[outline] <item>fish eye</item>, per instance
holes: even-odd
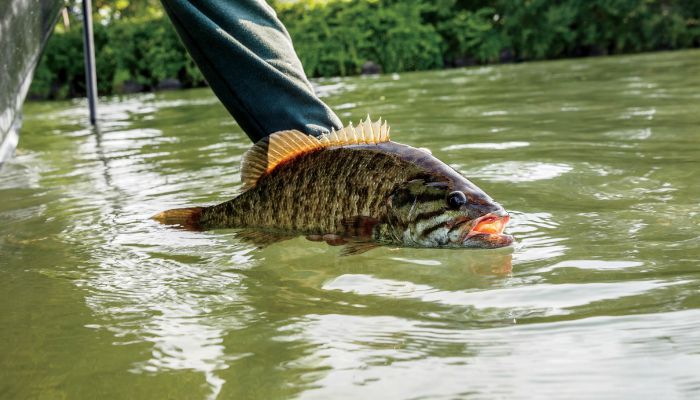
[[[464,193],[460,191],[454,191],[449,194],[447,198],[447,203],[450,209],[458,209],[467,203],[467,199]]]

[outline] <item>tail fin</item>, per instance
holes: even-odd
[[[189,208],[182,208],[167,210],[159,213],[151,217],[153,219],[165,225],[178,225],[189,230],[201,230],[202,228],[199,224],[203,211],[206,207],[193,207]]]

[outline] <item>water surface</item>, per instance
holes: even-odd
[[[357,121],[369,113],[389,120],[394,140],[432,149],[433,154],[464,173],[512,212],[508,231],[518,239],[514,248],[488,251],[379,248],[357,256],[341,257],[339,248],[298,238],[255,250],[230,231],[188,232],[164,228],[147,218],[166,208],[227,201],[240,189],[239,163],[250,142],[208,89],[102,99],[100,131],[89,130],[84,101],[27,104],[18,155],[1,169],[0,181],[0,398],[344,399],[565,398],[695,398],[700,396],[700,188],[700,51],[689,51],[317,81],[317,90],[345,121]]]

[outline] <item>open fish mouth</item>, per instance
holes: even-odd
[[[510,218],[508,214],[500,215],[490,213],[462,225],[461,229],[462,233],[460,240],[461,244],[465,247],[495,248],[508,246],[512,244],[514,240],[512,236],[502,233],[508,223]]]

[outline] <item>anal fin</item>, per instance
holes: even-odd
[[[246,229],[236,230],[236,237],[243,241],[259,248],[263,248],[272,244],[291,239],[297,236],[292,234],[264,230]]]
[[[341,249],[340,256],[345,256],[358,255],[364,253],[377,247],[379,247],[379,244],[372,242],[349,242]]]

